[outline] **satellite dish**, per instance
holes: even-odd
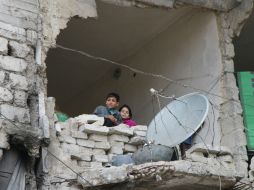
[[[148,128],[147,135],[147,140],[156,144],[164,145],[166,146],[173,147],[181,143],[194,134],[200,127],[204,121],[207,116],[209,107],[209,103],[207,97],[199,93],[192,93],[183,96],[174,100],[164,107],[155,117],[150,123]]]

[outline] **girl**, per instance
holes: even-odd
[[[125,105],[122,106],[119,110],[120,114],[122,118],[122,123],[123,123],[129,126],[130,127],[136,126],[136,122],[135,121],[130,118],[132,118],[132,114],[131,110],[129,106],[125,104]]]

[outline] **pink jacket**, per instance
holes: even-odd
[[[130,127],[136,126],[137,125],[135,121],[130,119],[123,119],[123,123],[129,126]]]

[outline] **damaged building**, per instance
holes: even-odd
[[[0,139],[0,189],[17,190],[53,190],[106,189],[134,189],[138,190],[161,189],[230,189],[253,188],[254,170],[252,159],[253,154],[248,145],[251,138],[251,128],[247,129],[244,120],[244,106],[250,106],[240,99],[237,72],[244,71],[254,71],[252,52],[253,40],[253,0],[67,0],[0,0],[0,112],[1,116]],[[165,106],[176,98],[193,92],[202,94],[208,99],[209,109],[200,129],[194,135],[192,146],[186,151],[186,155],[170,161],[151,161],[140,164],[125,164],[112,167],[112,159],[117,155],[130,155],[143,148],[151,121]],[[121,104],[127,103],[132,107],[137,126],[130,128],[123,125],[109,127],[80,123],[81,115],[92,113],[95,107],[105,103],[105,95],[110,92],[118,92],[121,97]],[[68,120],[60,122],[54,118],[55,107],[70,116]],[[151,95],[151,89],[155,89],[155,94]],[[173,137],[175,131],[170,131]],[[253,91],[249,96],[253,98]]]

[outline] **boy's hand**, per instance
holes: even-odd
[[[109,115],[105,117],[109,119],[114,123],[118,122],[116,121],[118,120],[114,117],[115,116]]]

